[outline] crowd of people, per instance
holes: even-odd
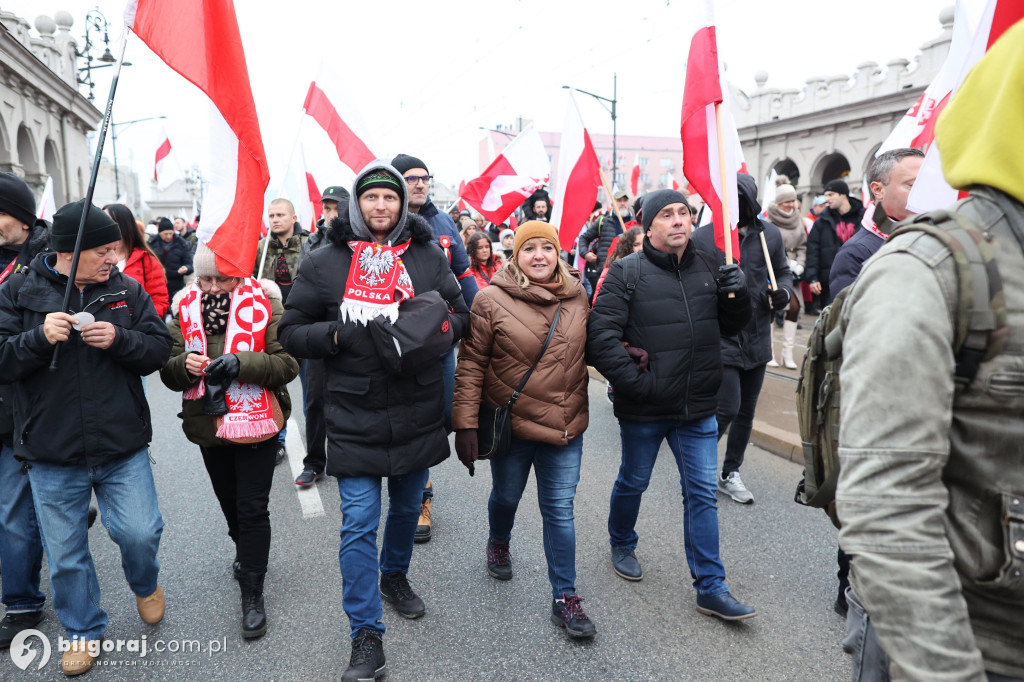
[[[514,519],[532,470],[535,478],[551,595],[551,622],[579,640],[597,635],[577,590],[574,506],[589,419],[589,364],[604,377],[621,436],[620,466],[608,499],[609,565],[625,581],[643,580],[637,521],[661,445],[668,443],[680,476],[682,536],[697,612],[729,621],[752,619],[758,612],[730,590],[719,548],[718,492],[743,505],[755,499],[740,475],[765,374],[774,364],[772,328],[782,322],[782,365],[791,370],[798,317],[842,295],[842,420],[837,439],[841,467],[833,510],[840,528],[838,611],[847,615],[855,680],[1021,680],[1024,675],[1024,457],[1021,413],[1024,343],[1024,190],[1016,160],[998,137],[1022,129],[1019,90],[996,87],[1007,71],[1024,74],[1024,24],[993,47],[940,119],[936,132],[948,181],[969,195],[948,210],[915,217],[906,205],[924,154],[908,147],[879,153],[868,172],[870,200],[863,206],[843,179],[830,180],[805,217],[794,187],[783,177],[764,208],[752,177],[737,176],[739,263],[729,262],[689,196],[670,188],[650,192],[633,202],[621,191],[580,230],[572,252],[563,252],[546,191],[530,196],[511,225],[438,209],[429,198],[432,177],[424,160],[405,154],[366,165],[349,188],[328,186],[317,231],[303,230],[288,199],[274,199],[251,276],[239,276],[185,225],[161,218],[151,239],[125,206],[67,203],[48,224],[35,218],[35,196],[19,176],[0,173],[0,427],[0,559],[5,615],[0,624],[0,647],[44,618],[39,572],[46,552],[54,608],[72,646],[61,658],[63,673],[76,676],[93,668],[108,623],[86,537],[94,492],[101,521],[120,550],[123,569],[143,623],[158,624],[166,611],[157,555],[163,528],[148,452],[153,433],[144,378],[153,373],[182,397],[181,428],[199,450],[236,552],[225,559],[240,587],[242,637],[256,640],[269,630],[263,592],[271,540],[268,499],[293,403],[286,385],[300,376],[308,453],[295,485],[309,487],[331,475],[337,482],[342,513],[339,562],[352,653],[342,680],[373,680],[385,671],[383,602],[407,619],[423,618],[428,606],[407,578],[416,543],[431,540],[434,497],[429,471],[450,456],[449,435],[470,477],[486,461],[492,474],[481,565],[496,580],[512,579]],[[961,305],[968,263],[983,263],[991,297]],[[961,239],[912,225],[957,224]],[[69,283],[80,224],[84,225],[77,270]],[[380,552],[377,544],[385,486],[388,501]],[[973,126],[981,106],[992,125]]]

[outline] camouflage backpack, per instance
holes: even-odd
[[[893,235],[922,231],[941,241],[953,254],[959,291],[955,320],[954,352],[956,360],[955,380],[957,391],[966,388],[976,374],[981,363],[999,353],[1004,345],[1007,332],[1007,319],[1001,279],[993,257],[992,247],[979,229],[963,216],[950,210],[941,210],[919,215],[900,225]],[[825,509],[835,525],[839,526],[834,504],[839,471],[838,444],[840,421],[840,374],[844,329],[841,323],[842,308],[852,285],[838,293],[831,304],[821,313],[809,337],[796,391],[797,412],[805,465],[804,479],[797,490],[796,501],[801,504]]]

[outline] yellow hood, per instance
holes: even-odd
[[[1024,202],[1024,21],[1020,21],[1005,32],[974,67],[938,119],[935,138],[941,153],[944,176],[951,186],[958,189],[966,189],[973,185],[990,185]]]

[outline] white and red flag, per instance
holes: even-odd
[[[296,212],[299,222],[303,227],[311,232],[316,232],[316,224],[322,215],[322,195],[306,162],[306,157],[304,149],[304,145],[300,144],[300,157],[302,162],[301,175],[301,191],[296,195],[302,198],[296,204]]]
[[[460,197],[493,224],[501,224],[528,197],[536,190],[550,182],[550,162],[539,133],[530,125],[517,135],[488,166],[480,176],[460,186]]]
[[[721,80],[712,2],[707,0],[702,3],[704,16],[692,39],[689,51],[681,119],[681,134],[684,156],[683,168],[685,176],[712,212],[716,247],[726,252],[726,229],[730,236],[732,257],[738,260],[739,246],[736,225],[739,211],[735,175],[742,170],[742,158],[739,152],[737,130],[728,109]],[[722,196],[727,197],[729,224],[725,225],[723,219]]]
[[[163,140],[156,150],[155,157],[154,171],[153,178],[154,182],[159,182],[159,175],[164,172],[171,152],[171,144],[165,132]]]
[[[466,180],[460,180],[459,189],[459,193],[458,206],[460,211],[468,208],[468,204],[461,198],[465,189],[467,185]]]
[[[52,176],[48,176],[44,188],[42,198],[40,202],[38,218],[52,222],[53,217],[57,210],[54,193]]]
[[[215,253],[217,268],[225,276],[250,277],[254,267],[263,208],[263,196],[269,182],[269,172],[250,84],[244,51],[232,0],[130,0],[125,13],[126,25],[170,67],[201,90],[209,100],[211,159],[209,188],[206,192],[198,238]]]
[[[918,213],[944,208],[955,202],[960,194],[945,181],[938,146],[930,144],[934,137],[934,125],[947,101],[953,97],[971,69],[1003,33],[1011,26],[1024,18],[1024,3],[1019,0],[988,0],[979,15],[975,3],[957,2],[953,37],[947,59],[935,81],[943,81],[934,89],[930,85],[922,97],[932,92],[932,98],[940,98],[914,139],[908,144],[903,140],[898,140],[889,147],[890,142],[906,121],[908,113],[879,150],[901,146],[928,146],[926,156],[907,201],[908,210]]]
[[[639,158],[637,154],[635,157],[630,177],[630,185],[631,195],[634,197],[638,196],[639,181],[640,175],[640,169]]]
[[[553,207],[551,222],[558,227],[560,245],[564,251],[571,251],[582,229],[593,210],[602,181],[600,163],[587,130],[583,124],[572,90],[569,89],[565,121],[560,143],[558,174],[558,184],[551,196]]]
[[[302,109],[316,121],[327,134],[337,151],[339,160],[356,173],[360,172],[365,166],[376,158],[367,145],[342,118],[322,88],[314,81],[311,81]]]

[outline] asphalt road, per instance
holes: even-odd
[[[751,446],[741,473],[757,501],[746,507],[720,496],[721,550],[732,592],[758,609],[757,618],[732,625],[698,614],[683,551],[679,477],[667,447],[663,449],[640,513],[638,555],[646,575],[641,583],[628,583],[612,573],[606,527],[609,494],[617,471],[620,449],[618,429],[601,382],[591,381],[591,425],[585,436],[582,477],[576,500],[578,590],[599,633],[592,642],[574,642],[549,622],[550,602],[534,483],[523,497],[512,542],[514,580],[493,581],[485,571],[486,514],[490,469],[484,464],[471,479],[454,455],[434,470],[434,539],[415,549],[409,580],[427,604],[426,617],[405,621],[385,605],[387,680],[849,680],[849,660],[840,647],[845,623],[831,610],[835,594],[835,532],[822,513],[793,504],[793,493],[800,467]],[[346,667],[350,651],[337,557],[340,521],[337,488],[329,478],[310,493],[298,494],[288,464],[277,468],[271,500],[273,539],[265,591],[269,630],[265,638],[247,643],[239,634],[239,593],[230,573],[231,543],[196,446],[184,439],[176,415],[181,397],[166,390],[153,375],[147,385],[156,427],[151,454],[165,526],[160,551],[161,579],[167,598],[166,617],[157,627],[142,624],[122,573],[117,549],[98,523],[89,533],[102,591],[102,604],[110,616],[107,640],[147,640],[146,657],[126,651],[106,653],[85,680],[332,680]],[[58,666],[57,637],[63,634],[48,599],[42,630],[55,650],[43,669],[18,670],[7,653],[0,655],[0,680],[64,680]],[[292,417],[290,437],[293,461],[301,458],[302,413]]]

